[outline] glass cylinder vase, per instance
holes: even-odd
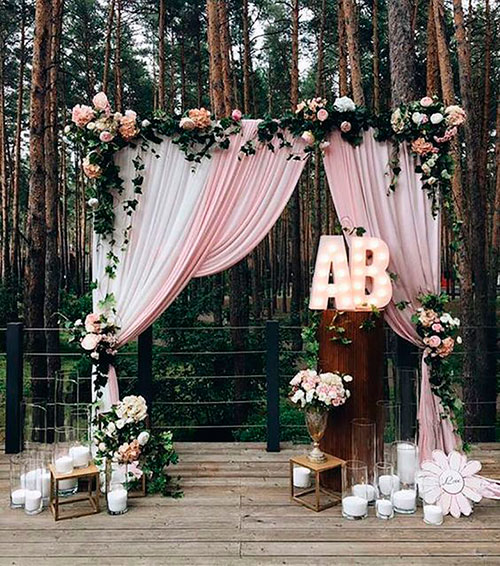
[[[24,479],[24,454],[22,453],[11,455],[9,459],[10,487],[10,506],[12,509],[16,509],[24,507],[25,499],[25,486],[23,481]]]
[[[397,402],[389,400],[382,400],[377,402],[377,431],[378,429],[377,439],[381,444],[378,448],[378,458],[385,462],[391,462],[391,451],[392,443],[401,439],[401,404]]]
[[[320,407],[310,406],[305,408],[305,420],[308,431],[313,443],[313,448],[307,457],[311,462],[320,463],[325,461],[326,457],[319,447],[319,443],[323,437],[326,430],[328,419],[328,409],[325,407]]]
[[[417,489],[416,476],[418,469],[418,451],[417,447],[414,443],[407,441],[399,441],[392,444],[392,462],[399,481],[399,489],[394,491],[393,496],[393,501],[394,509],[397,513],[408,514],[414,513],[416,509]]]
[[[377,462],[375,471],[377,496],[376,505],[376,514],[377,518],[385,520],[392,519],[394,515],[392,500],[395,484],[396,486],[395,478],[393,472],[393,467],[391,463]]]
[[[40,465],[40,457],[36,454],[33,455],[24,460],[23,473],[25,489],[25,498],[24,509],[26,514],[31,515],[35,515],[41,512],[43,507],[42,486],[42,469]]]
[[[118,470],[113,470],[112,463],[107,461],[106,466],[106,494],[107,512],[111,515],[122,515],[128,511],[128,471],[126,465]]]
[[[358,520],[366,518],[368,514],[368,500],[369,496],[368,489],[370,487],[367,482],[367,467],[364,462],[352,460],[347,460],[342,468],[342,516],[349,520]]]
[[[75,444],[75,429],[69,426],[55,427],[54,434],[55,440],[54,447],[53,462],[55,469],[58,474],[70,475],[73,471],[74,467],[73,463],[72,450]],[[58,492],[59,496],[67,496],[76,493],[78,489],[78,480],[74,478],[59,480],[59,488]]]
[[[353,460],[364,462],[367,468],[367,482],[369,485],[368,492],[369,502],[374,504],[375,498],[375,469],[377,445],[376,444],[376,423],[370,419],[364,418],[356,418],[351,421],[351,456]]]

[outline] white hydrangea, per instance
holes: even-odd
[[[344,96],[335,99],[333,106],[337,111],[341,112],[356,111],[356,106],[353,100],[350,97]]]

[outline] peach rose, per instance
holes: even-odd
[[[84,127],[93,119],[95,115],[94,110],[90,106],[82,105],[75,105],[72,110],[72,120],[76,125],[80,127]]]
[[[466,114],[464,110],[460,106],[456,105],[450,105],[445,109],[446,119],[446,123],[451,126],[460,126],[464,122],[466,118]]]
[[[203,108],[197,109],[197,108],[189,110],[188,115],[189,117],[194,123],[197,128],[202,129],[208,128],[211,124],[211,115],[210,111],[209,111],[202,107]]]
[[[314,134],[310,131],[304,131],[301,136],[301,137],[307,145],[311,145],[314,144],[315,140],[315,138]]]
[[[139,131],[136,124],[136,113],[130,110],[126,110],[125,115],[120,118],[119,134],[127,141],[128,141],[134,138],[138,135]]]
[[[99,336],[96,334],[91,333],[84,336],[80,343],[82,348],[87,351],[91,351],[95,350],[99,342]]]
[[[84,173],[88,178],[93,179],[99,178],[102,174],[102,169],[99,165],[90,163],[89,159],[85,158],[83,161],[83,169]]]
[[[194,122],[191,118],[187,117],[182,117],[179,123],[179,126],[183,129],[189,131],[194,130],[196,126]]]
[[[94,106],[97,110],[103,111],[107,114],[109,114],[111,110],[110,105],[110,104],[106,95],[104,92],[98,92],[93,98],[92,102]]]
[[[412,150],[419,155],[424,155],[428,153],[432,153],[434,151],[434,147],[432,143],[425,140],[424,138],[420,137],[413,141],[411,145]]]
[[[85,320],[85,328],[87,332],[92,333],[97,333],[99,332],[101,327],[100,322],[100,315],[95,313],[92,313],[88,314]]]

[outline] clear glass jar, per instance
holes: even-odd
[[[54,447],[53,462],[55,469],[58,474],[70,475],[74,469],[72,453],[71,451],[75,444],[75,428],[67,426],[56,427],[54,431],[55,440]],[[64,480],[59,480],[59,484],[58,495],[63,497],[76,493],[78,489],[78,480],[74,478]]]
[[[22,419],[23,446],[24,450],[29,450],[36,449],[47,442],[47,408],[42,402],[31,399],[23,400],[21,409]]]
[[[407,441],[399,441],[392,444],[392,460],[395,471],[399,481],[399,489],[394,491],[393,496],[393,503],[394,509],[397,513],[410,514],[416,512],[417,488],[416,478],[418,470],[418,448],[413,442]]]
[[[391,463],[379,462],[376,465],[376,481],[377,499],[375,504],[376,508],[376,514],[377,518],[385,520],[393,518],[394,514],[392,500],[395,484],[395,480],[393,472],[393,467]]]
[[[24,479],[24,454],[22,453],[11,455],[9,459],[10,499],[10,507],[13,509],[23,508],[25,501],[25,486],[23,481]]]
[[[382,444],[378,447],[378,458],[382,458],[383,462],[391,462],[391,449],[392,443],[401,439],[401,404],[390,400],[382,400],[377,402],[377,432],[378,430],[377,441]]]
[[[375,468],[377,448],[376,439],[376,423],[370,419],[364,418],[356,418],[351,421],[351,451],[352,459],[358,461],[365,463],[367,470],[367,483],[371,486],[367,488],[368,500],[370,504],[374,504],[375,500]]]
[[[347,519],[352,520],[358,520],[366,518],[368,513],[369,488],[375,489],[368,484],[367,466],[363,461],[348,460],[342,468],[342,516]]]
[[[125,466],[114,470],[110,462],[107,462],[106,467],[106,494],[107,512],[111,515],[122,515],[128,511],[128,472],[126,464]]]
[[[25,498],[24,509],[26,514],[33,515],[40,513],[43,507],[42,486],[42,469],[40,466],[40,459],[38,455],[34,454],[24,460],[23,471],[25,490]]]

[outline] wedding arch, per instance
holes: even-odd
[[[440,204],[449,205],[453,165],[450,144],[466,115],[458,105],[445,108],[439,100],[427,97],[396,109],[390,116],[375,117],[345,96],[331,103],[319,98],[301,102],[296,109],[278,119],[246,120],[237,109],[229,117],[214,121],[207,109],[192,109],[181,117],[158,116],[140,121],[135,112],[113,113],[104,92],[94,97],[92,106],[76,105],[72,112],[72,123],[64,132],[84,151],[83,171],[92,181],[89,203],[94,216],[93,273],[95,279],[94,310],[81,330],[81,345],[96,366],[95,387],[106,405],[119,400],[118,384],[112,361],[117,348],[139,335],[171,304],[192,278],[217,273],[234,265],[254,249],[272,228],[291,196],[310,152],[321,152],[334,205],[343,226],[364,228],[368,235],[383,238],[391,249],[390,271],[398,275],[393,280],[394,296],[386,311],[386,320],[396,333],[418,346],[424,346],[411,320],[421,293],[439,293],[440,247]],[[423,362],[419,414],[421,451],[425,458],[435,447],[450,452],[457,442],[450,416],[431,381],[427,364]]]

